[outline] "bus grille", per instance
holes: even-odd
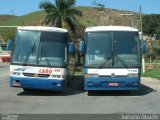
[[[29,73],[23,73],[24,76],[30,77],[34,77],[47,78],[51,75],[49,74],[41,74]]]
[[[38,74],[38,77],[45,78],[47,78],[51,75],[49,74]]]

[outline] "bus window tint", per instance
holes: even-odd
[[[86,56],[85,61],[86,61],[86,65],[93,64],[97,64],[97,62],[101,62],[99,63],[103,62],[111,56],[112,52],[111,53],[112,47],[112,39],[111,39],[112,37],[111,32],[94,32],[92,33],[88,33],[87,40],[87,44],[88,44],[86,52]]]
[[[66,66],[67,62],[66,56],[67,52],[67,39],[68,33],[58,32],[40,31],[26,31],[21,30],[17,31],[15,42],[16,40],[16,42],[14,51],[12,55],[12,61],[10,62],[17,64],[31,65],[48,66],[58,66],[56,67],[62,66]]]
[[[48,60],[50,64],[55,66],[59,65],[58,66],[64,65],[66,64],[65,57],[65,52],[67,52],[65,48],[66,46],[67,45],[63,43],[65,42],[66,44],[67,40],[68,39],[63,39],[68,37],[65,36],[68,34],[64,33],[48,32],[42,32],[41,35],[41,41],[40,54],[39,58],[40,62],[39,63],[40,65],[44,65],[48,64],[47,62]]]
[[[36,62],[36,56],[38,52],[38,45],[40,38],[40,32],[24,31],[18,31],[16,36],[16,40],[14,41],[16,41],[13,57],[12,62],[15,63],[24,63],[25,61],[28,62],[30,61],[31,64],[32,62],[32,64]]]
[[[117,54],[136,54],[136,40],[134,40],[135,38],[135,33],[131,32],[114,32],[114,40],[116,45],[115,46]]]
[[[140,62],[139,57],[140,59],[140,55],[138,51],[140,49],[139,47],[139,43],[137,41],[138,33],[136,32],[123,32],[125,31],[121,32],[120,31],[118,32],[114,32],[114,38],[113,36],[114,41],[115,51],[115,55],[118,59],[116,59],[115,66],[123,66],[121,61],[123,61],[127,66],[131,66],[135,65],[139,66]],[[121,60],[118,60],[119,58]]]

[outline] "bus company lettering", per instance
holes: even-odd
[[[133,69],[129,70],[129,73],[138,73],[138,70],[131,70]]]
[[[51,74],[52,72],[52,70],[50,69],[40,69],[39,72],[41,74]]]
[[[60,72],[62,70],[58,69],[53,69],[55,70],[47,69],[39,69],[39,73],[42,74],[50,74],[54,71],[55,72]]]
[[[59,69],[54,69],[54,72],[61,72],[61,69],[57,68]]]

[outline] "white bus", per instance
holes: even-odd
[[[15,43],[13,51],[11,56],[10,71],[10,86],[13,87],[19,87],[24,89],[25,90],[35,89],[50,90],[62,91],[64,90],[67,79],[67,63],[68,63],[67,59],[68,49],[67,51],[68,45],[68,31],[65,29],[51,27],[35,26],[26,26],[24,27],[19,27],[17,28],[17,32],[15,38]]]
[[[137,29],[131,27],[119,26],[98,26],[96,27],[92,27],[86,28],[85,33],[84,41],[81,41],[80,47],[80,51],[85,54],[84,55],[84,89],[89,91],[92,90],[138,90],[140,84],[141,68],[141,48],[140,43],[139,34]]]

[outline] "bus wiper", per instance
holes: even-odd
[[[107,58],[103,63],[98,66],[98,68],[103,68],[105,64],[111,61],[112,59],[111,55],[110,57]]]
[[[129,68],[129,67],[122,58],[117,55],[116,55],[120,62],[127,68]]]
[[[23,63],[23,66],[26,66],[26,64],[29,58],[31,53],[33,53],[35,46],[35,40],[34,43],[32,47],[31,47],[29,52],[28,53]]]

